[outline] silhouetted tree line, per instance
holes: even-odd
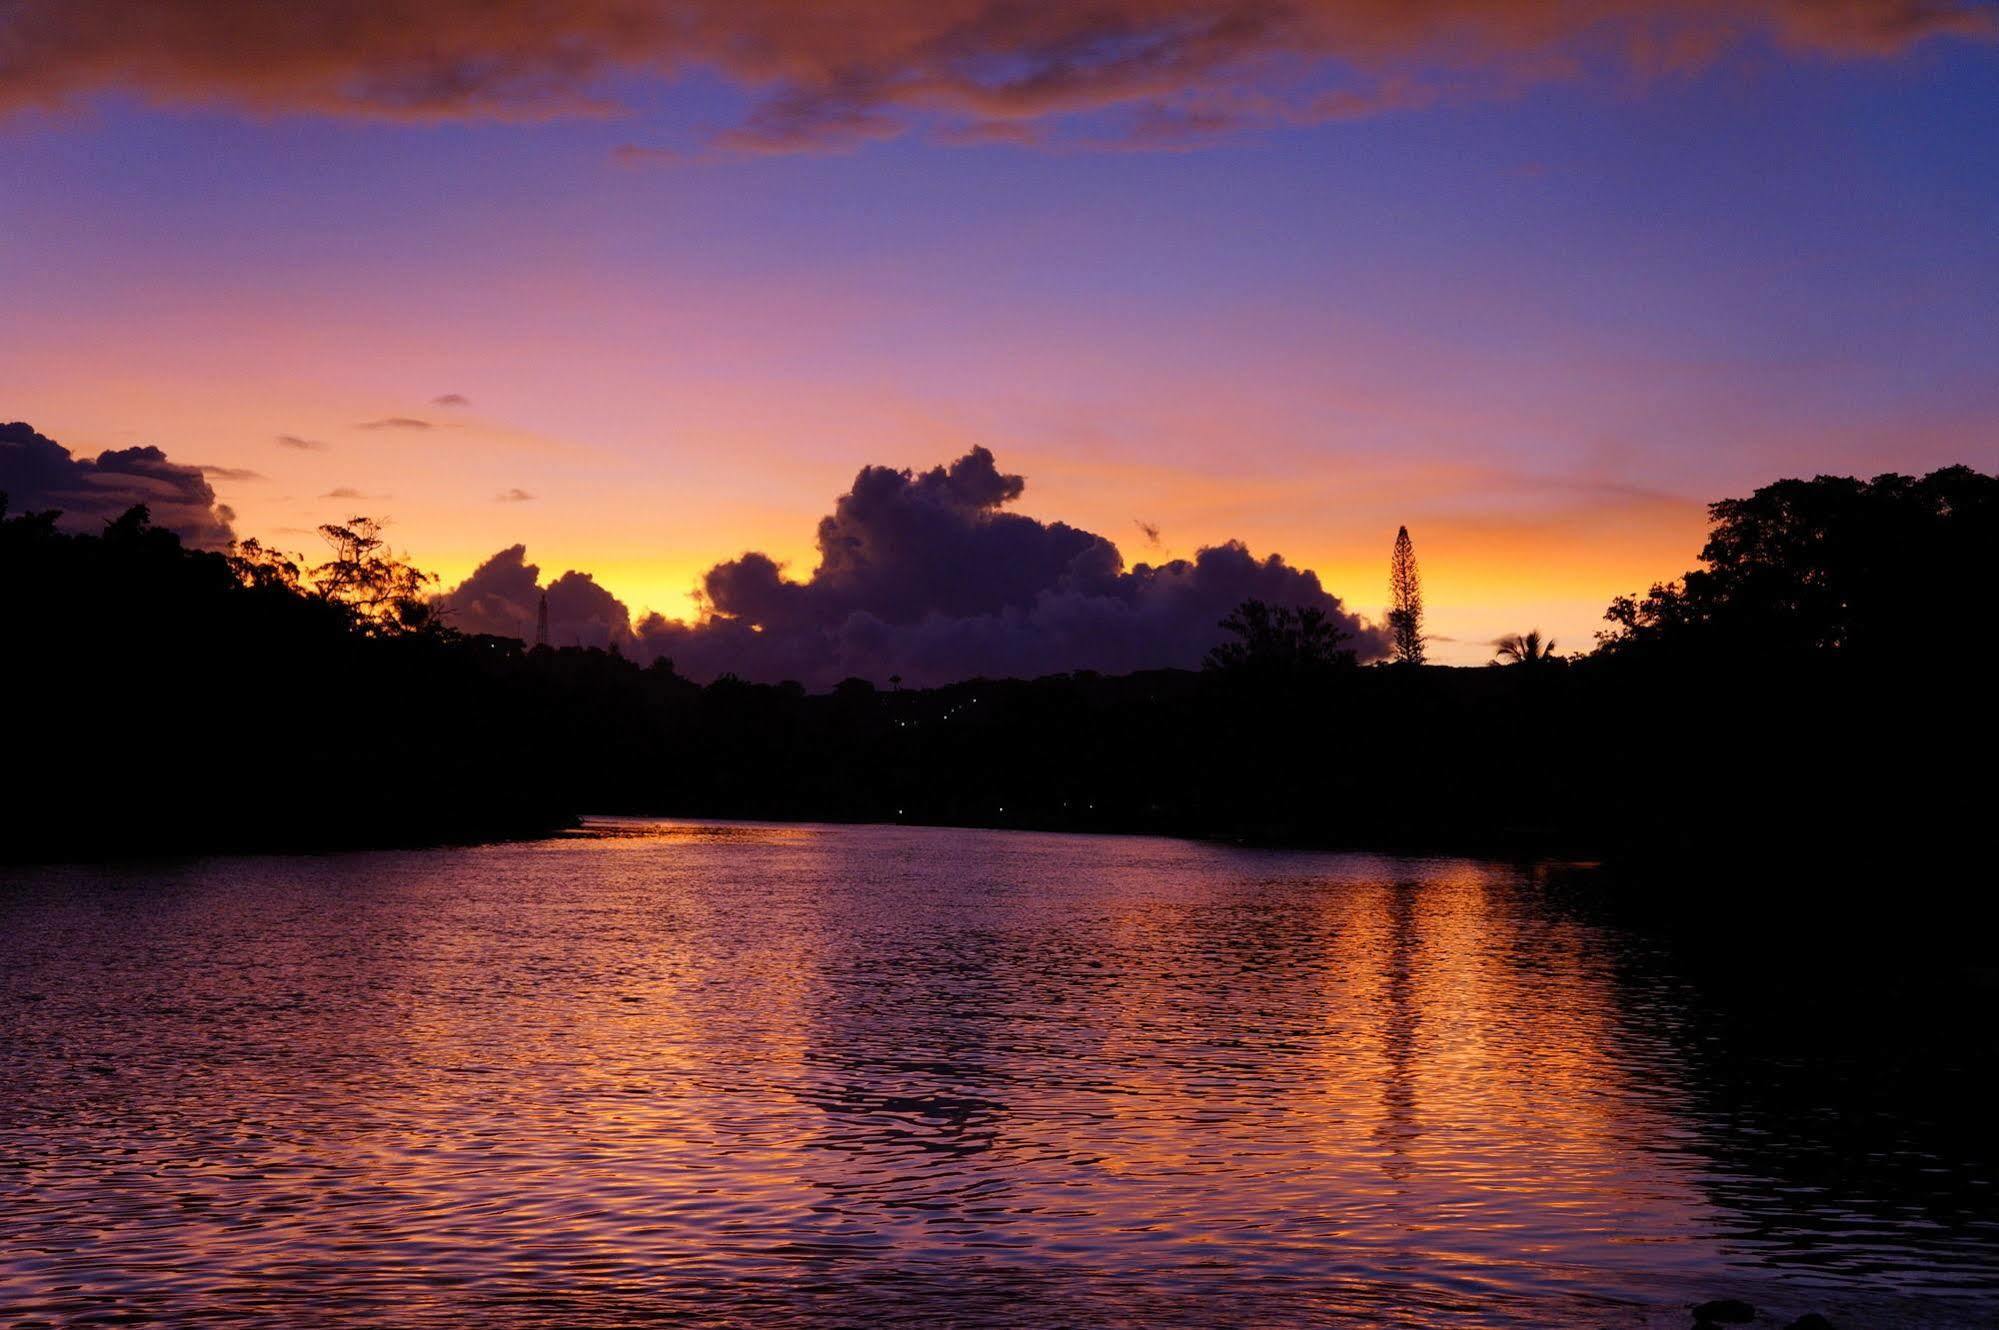
[[[186,549],[135,511],[96,535],[65,535],[46,514],[0,521],[0,588],[9,622],[9,852],[46,855],[240,846],[302,847],[537,834],[587,812],[918,822],[1144,832],[1399,848],[1563,850],[1693,866],[1721,851],[1833,863],[1886,854],[1909,865],[1982,834],[1991,803],[1993,588],[1999,577],[1999,479],[1958,467],[1915,478],[1789,480],[1716,505],[1700,570],[1611,605],[1598,651],[1570,660],[1525,637],[1500,644],[1506,667],[1358,666],[1336,627],[1312,611],[1247,603],[1221,624],[1207,668],[1104,677],[1087,673],[887,691],[853,678],[826,694],[724,678],[704,687],[612,654],[460,634],[428,617],[422,583],[363,522],[329,530],[335,557],[315,570],[247,544],[228,556]]]

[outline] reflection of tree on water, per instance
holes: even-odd
[[[1875,930],[1866,940],[1812,934],[1811,925],[1787,918],[1762,937],[1756,921],[1738,916],[1737,931],[1725,938],[1655,918],[1620,976],[1636,1011],[1655,1005],[1662,989],[1677,989],[1678,1018],[1667,1027],[1680,1047],[1688,1113],[1699,1126],[1686,1137],[1708,1163],[1702,1186],[1723,1215],[1728,1239],[1752,1245],[1773,1263],[1867,1276],[1882,1287],[1996,1288],[1991,1253],[1999,1242],[1999,1159],[1990,1130],[1990,1091],[1998,1068],[1988,1022],[1992,996],[1969,970],[1938,962],[1920,972]],[[1801,981],[1796,969],[1743,963],[1779,948],[1813,957],[1812,977]]]
[[[1999,1288],[1999,1153],[1989,1128],[1991,1092],[1999,1067],[1989,1023],[1991,986],[1978,978],[1983,937],[1945,947],[1924,912],[1900,904],[1870,912],[1863,937],[1833,913],[1757,907],[1767,885],[1741,882],[1727,864],[1715,864],[1706,879],[1675,880],[1676,900],[1600,869],[1550,869],[1540,877],[1549,898],[1590,926],[1624,1018],[1612,1056],[1634,1064],[1662,1042],[1674,1075],[1655,1090],[1670,1101],[1683,1129],[1646,1146],[1683,1170],[1710,1208],[1710,1233],[1720,1244],[1799,1277],[1862,1283],[1885,1298]],[[1923,1323],[1969,1323],[1971,1316],[1951,1316]]]
[[[1381,1083],[1382,1117],[1375,1130],[1373,1140],[1382,1153],[1382,1170],[1393,1182],[1405,1181],[1411,1173],[1410,1147],[1418,1134],[1415,1065],[1420,1018],[1414,994],[1414,968],[1418,946],[1414,883],[1400,879],[1392,886],[1388,906],[1388,939],[1383,959],[1384,985],[1380,1026],[1384,1069]]]

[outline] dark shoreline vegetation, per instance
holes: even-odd
[[[599,649],[528,647],[513,639],[461,634],[429,613],[422,576],[390,556],[371,523],[329,529],[335,557],[311,573],[249,541],[227,555],[190,549],[135,509],[96,534],[66,534],[48,512],[0,519],[0,581],[10,622],[8,739],[16,780],[4,855],[26,859],[440,843],[546,835],[586,812],[1133,832],[1326,847],[1576,855],[1669,869],[1722,856],[1838,866],[1943,863],[1982,832],[1991,806],[1993,590],[1999,569],[1999,478],[1958,466],[1920,478],[1787,480],[1718,504],[1700,570],[1609,607],[1609,627],[1592,654],[1487,667],[1359,666],[1317,614],[1249,603],[1222,627],[1207,667],[1106,677],[1088,673],[900,690],[851,679],[825,694],[723,678],[705,686]]]

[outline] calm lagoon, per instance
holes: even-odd
[[[1843,1326],[1989,1324],[1999,1317],[1999,1199],[1980,1090],[1998,1080],[1991,1040],[1945,1042],[1862,1019],[1822,991],[1880,977],[1756,978],[1772,958],[1748,955],[1722,993],[1662,943],[1552,889],[1545,870],[1472,861],[1253,851],[1171,841],[929,829],[601,821],[568,839],[482,848],[6,870],[0,881],[0,1322],[281,1326],[972,1325],[1686,1325],[1691,1301],[1743,1297],[1775,1324],[1817,1310]]]

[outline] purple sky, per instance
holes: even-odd
[[[703,570],[755,548],[809,578],[817,523],[867,464],[924,470],[984,445],[1027,484],[1013,509],[1104,535],[1134,564],[1239,539],[1309,570],[1361,615],[1379,616],[1396,525],[1415,535],[1441,659],[1478,662],[1493,635],[1537,626],[1584,646],[1607,599],[1691,565],[1709,501],[1788,474],[1999,466],[1999,53],[1986,5],[1617,3],[1587,24],[1562,4],[1213,3],[1130,0],[1095,8],[941,2],[818,6],[819,25],[788,4],[576,4],[568,33],[459,4],[324,5],[311,32],[248,0],[167,0],[122,23],[110,5],[32,1],[0,13],[0,420],[24,420],[81,456],[145,442],[207,467],[240,532],[302,547],[315,523],[369,511],[450,582],[517,542],[547,574],[585,569],[631,608],[687,618]]]

